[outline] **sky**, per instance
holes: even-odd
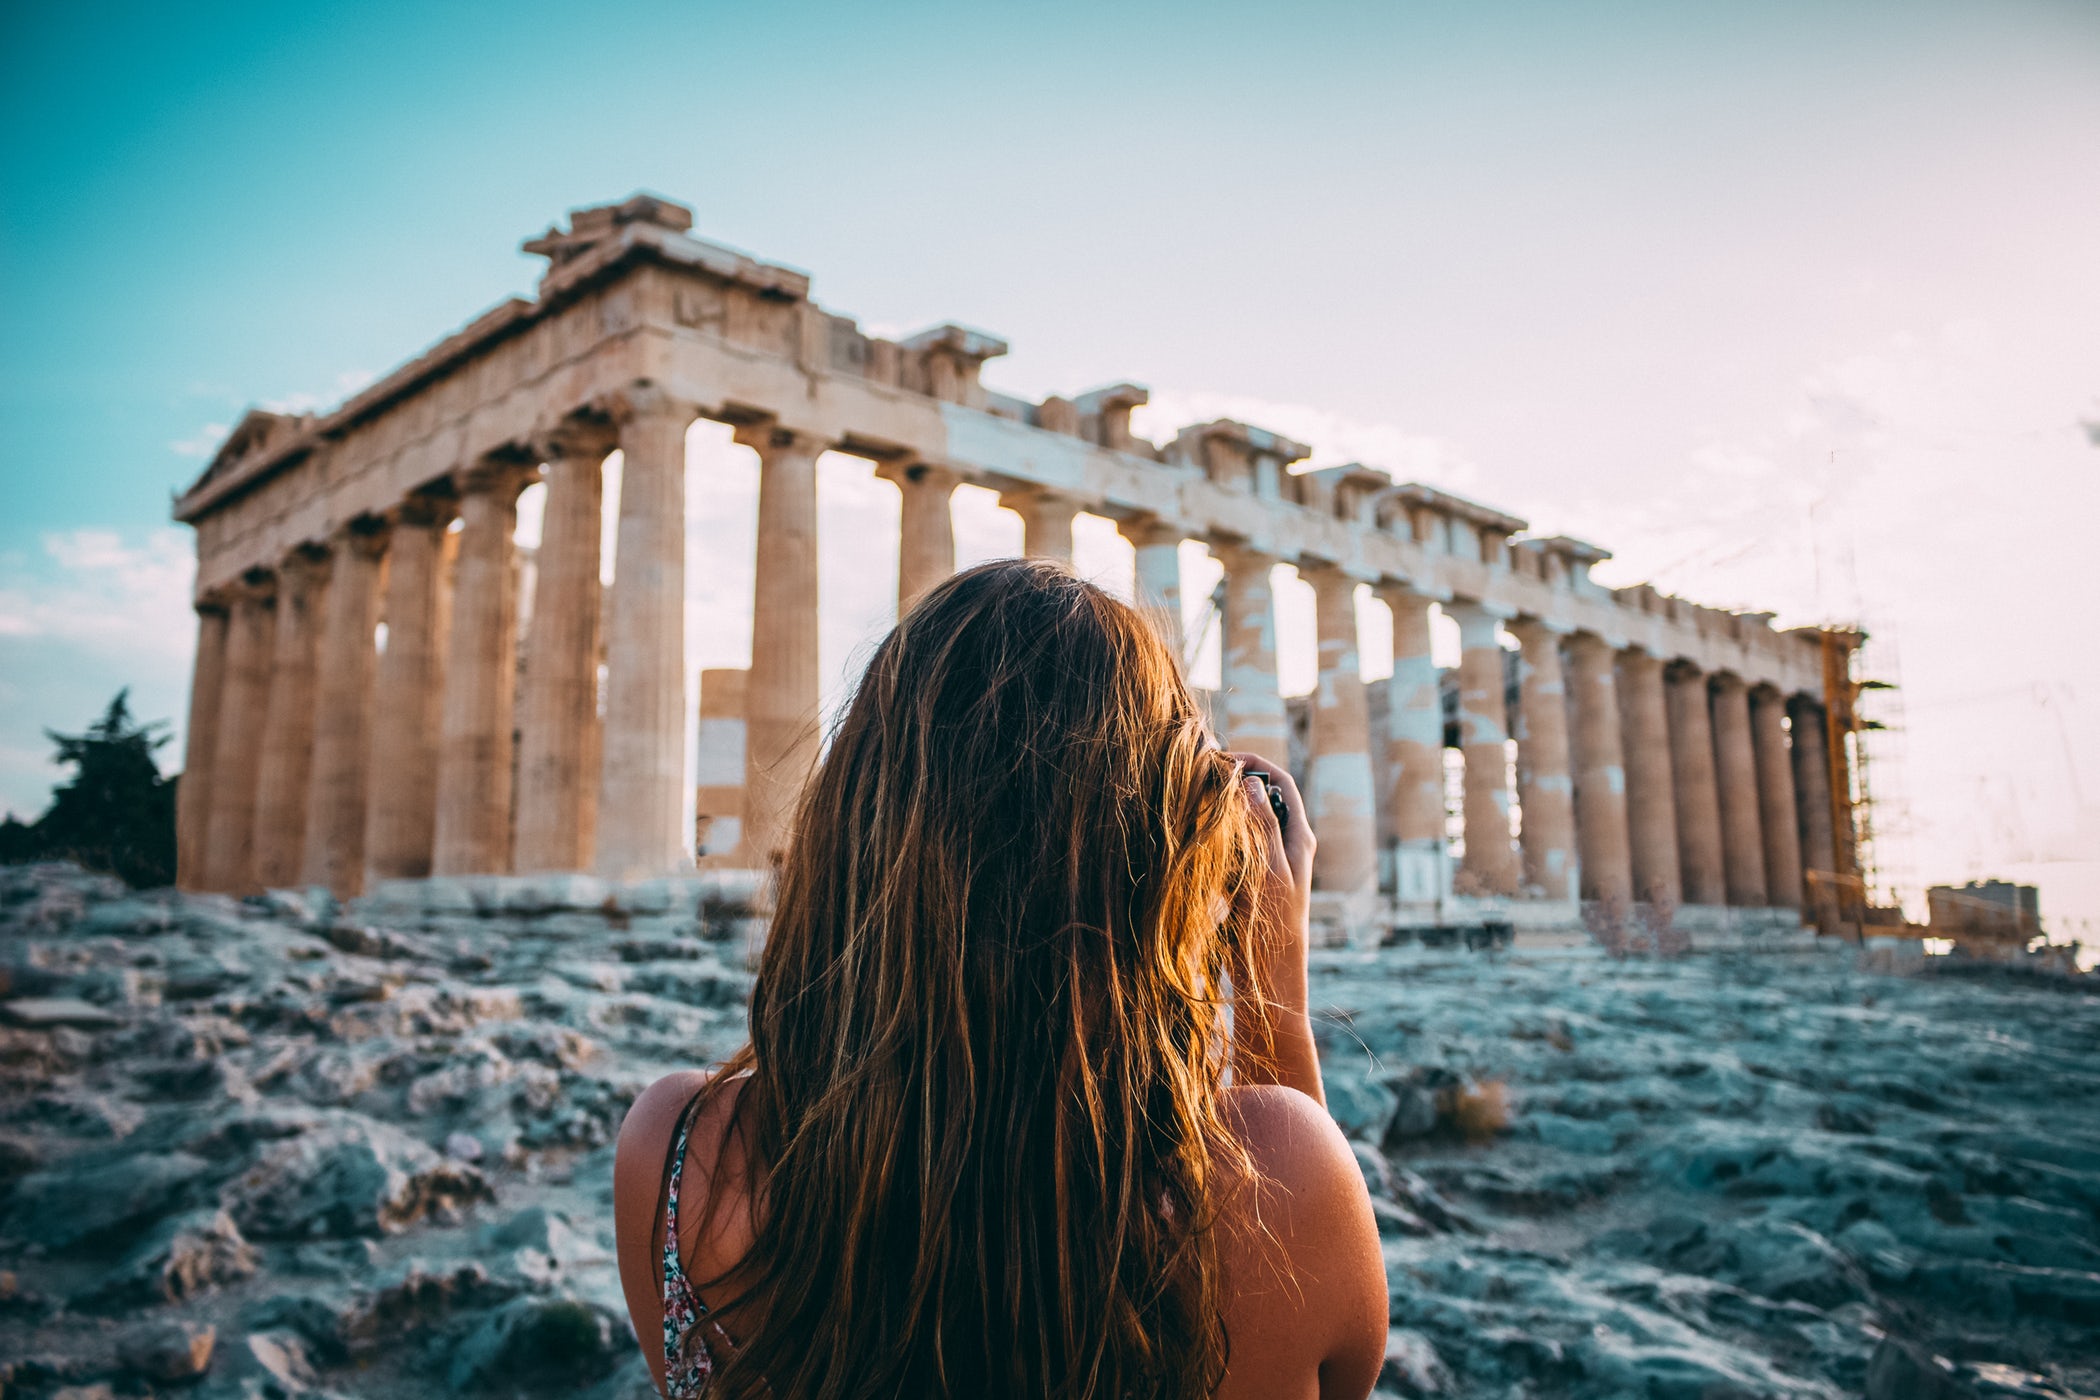
[[[191,539],[167,511],[247,405],[323,409],[538,278],[518,244],[575,208],[651,189],[695,208],[695,234],[811,271],[818,300],[884,334],[955,320],[1009,340],[986,382],[1031,397],[1128,379],[1152,386],[1146,431],[1232,415],[1311,442],[1317,464],[1356,460],[1464,493],[1615,551],[1598,576],[1806,622],[1863,621],[1887,692],[1871,764],[1883,869],[1900,893],[1983,875],[2036,880],[2055,933],[2100,942],[2100,293],[2100,7],[2083,0],[1230,5],[484,5],[480,4],[6,6],[0,13],[0,623],[0,807],[34,815],[54,778],[43,728],[78,729],[123,685],[180,738],[191,648]],[[694,657],[741,665],[749,631],[751,462],[700,426],[693,437]],[[895,503],[854,458],[825,459],[824,656],[837,694],[884,612]],[[986,498],[958,502],[964,555],[1013,549],[1019,525]],[[1285,683],[1303,688],[1310,610],[1285,597]],[[1111,576],[1129,565],[1104,523],[1081,521],[1080,564]]]

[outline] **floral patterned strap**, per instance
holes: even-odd
[[[693,1336],[708,1310],[692,1287],[679,1260],[677,1214],[692,1111],[699,1101],[697,1095],[680,1116],[667,1183],[662,1264],[663,1276],[663,1349],[667,1400],[700,1400],[715,1369],[705,1336]]]

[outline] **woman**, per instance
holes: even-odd
[[[915,606],[879,648],[800,804],[750,1009],[751,1042],[717,1073],[668,1075],[636,1100],[617,1145],[615,1204],[621,1279],[646,1359],[666,1395],[804,1400],[907,1396],[1105,1399],[1366,1396],[1382,1361],[1388,1305],[1369,1197],[1349,1148],[1326,1114],[1306,1007],[1307,910],[1313,839],[1296,787],[1280,766],[1215,749],[1170,649],[1137,612],[1051,563],[1003,560],[953,576]]]

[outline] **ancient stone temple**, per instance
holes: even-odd
[[[1137,593],[1179,640],[1182,541],[1201,540],[1221,563],[1222,686],[1211,707],[1228,745],[1285,756],[1291,723],[1277,685],[1272,573],[1289,564],[1316,590],[1319,670],[1301,762],[1318,833],[1321,917],[1340,929],[1431,921],[1486,906],[1572,921],[1578,904],[1771,912],[1788,925],[1839,859],[1820,635],[1590,577],[1604,550],[1566,537],[1532,538],[1521,518],[1359,465],[1293,472],[1309,448],[1237,421],[1198,423],[1160,446],[1132,434],[1145,389],[1124,383],[1029,403],[985,388],[979,371],[1005,344],[950,324],[896,342],[871,336],[811,301],[807,276],[691,237],[688,210],[648,196],[579,212],[525,247],[550,261],[535,298],[509,300],[332,411],[303,417],[252,410],[174,511],[197,531],[199,635],[180,820],[181,883],[215,891],[317,883],[347,894],[379,880],[577,870],[626,881],[691,869],[689,740],[699,743],[699,809],[729,841],[710,861],[761,870],[787,837],[783,817],[818,751],[816,458],[828,450],[862,457],[901,493],[900,607],[954,568],[951,495],[960,482],[990,487],[1024,520],[1027,553],[1069,559],[1077,512],[1112,517],[1135,548]],[[686,430],[701,416],[729,424],[761,460],[753,656],[747,673],[710,673],[697,736],[690,733],[684,653]],[[1375,705],[1358,675],[1357,598],[1366,586],[1390,607],[1395,670]],[[1460,629],[1456,724],[1447,724],[1429,639],[1435,609]],[[601,466],[621,452],[615,583],[600,590]],[[519,491],[546,484],[543,537],[526,571],[513,540]],[[1447,839],[1446,746],[1463,755],[1462,856]]]

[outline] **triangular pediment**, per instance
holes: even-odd
[[[210,463],[189,490],[193,492],[230,472],[236,464],[265,448],[271,440],[294,431],[301,420],[298,416],[251,408],[246,413],[214,455]]]

